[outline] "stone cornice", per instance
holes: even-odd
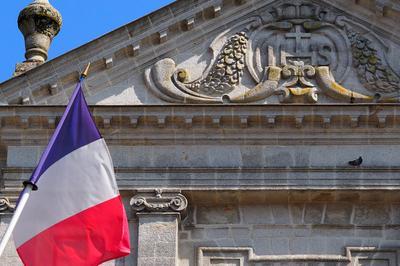
[[[394,25],[399,22],[400,5],[391,0],[387,1],[383,0],[368,0],[364,1],[354,0],[322,0],[327,3],[333,5],[344,12],[348,12],[349,10],[358,9],[358,12],[352,12],[350,16],[356,18],[360,22],[364,21],[369,21],[378,32],[385,33],[394,36],[389,38],[391,39],[399,41],[398,36],[399,32],[398,29],[394,29],[391,33],[390,28]]]
[[[110,145],[129,145],[152,144],[163,145],[192,143],[211,144],[217,141],[227,144],[265,144],[278,143],[291,145],[322,144],[393,144],[400,143],[400,105],[394,104],[360,104],[356,105],[196,105],[140,106],[97,106],[91,107],[98,127]],[[0,106],[0,131],[2,135],[2,144],[7,145],[46,145],[65,107],[59,106]]]
[[[396,127],[400,122],[400,104],[332,104],[310,105],[287,104],[267,105],[230,105],[167,105],[125,106],[90,106],[98,127],[102,129],[130,127],[135,128],[169,128],[173,127],[192,128],[258,128],[262,127],[269,128],[275,128],[279,127],[290,128],[338,128],[342,130],[348,128],[371,128]],[[17,106],[0,106],[1,129],[13,128],[20,129],[53,129],[65,108],[64,106]]]
[[[325,144],[329,145],[400,144],[400,105],[392,104],[359,104],[357,105],[205,105],[132,106],[97,106],[91,107],[98,127],[109,145],[170,145],[199,144],[203,145],[212,144],[216,141],[221,144],[266,145],[274,144],[291,145]],[[2,136],[1,144],[17,146],[23,145],[38,146],[46,145],[65,107],[59,106],[0,106],[0,132]]]

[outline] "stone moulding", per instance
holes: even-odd
[[[397,266],[400,262],[400,248],[390,248],[390,249],[371,247],[346,247],[346,255],[280,255],[271,255],[259,256],[255,254],[253,248],[249,248],[245,247],[241,248],[207,247],[199,247],[197,251],[197,266],[204,266],[219,265],[223,262],[229,262],[239,266],[253,265],[251,263],[260,263],[277,262],[303,265],[302,263],[310,262],[338,263],[334,265],[359,265],[359,260],[370,263],[379,262],[389,266]]]
[[[283,104],[279,105],[220,105],[204,106],[200,105],[160,106],[95,106],[91,107],[98,127],[110,143],[144,143],[149,140],[153,143],[168,142],[172,139],[176,143],[192,142],[194,138],[204,143],[212,140],[207,134],[213,133],[216,139],[221,139],[220,130],[225,129],[223,141],[245,141],[238,134],[245,134],[247,140],[253,139],[258,142],[273,143],[278,139],[295,143],[298,140],[322,143],[329,141],[342,141],[350,143],[386,143],[390,141],[398,142],[400,123],[400,105],[394,104],[317,105],[308,105]],[[18,143],[23,139],[25,144],[35,145],[47,143],[49,135],[55,127],[64,110],[62,106],[9,106],[0,108],[0,129],[4,143]],[[336,132],[341,131],[342,137],[338,138],[326,132]],[[150,136],[147,130],[156,129]],[[385,132],[385,138],[380,137],[381,132]],[[304,132],[313,132],[308,135]],[[362,139],[359,134],[364,134]]]
[[[339,127],[343,130],[347,128],[368,128],[391,127],[396,128],[400,122],[400,104],[350,104],[342,105],[338,104],[322,105],[287,104],[271,105],[242,105],[229,104],[220,106],[214,105],[170,105],[164,106],[160,105],[146,106],[91,106],[98,127],[106,130],[118,128],[159,128],[160,130],[170,128],[223,128],[227,126],[234,128],[261,128],[265,127],[272,128],[293,128],[304,127],[309,129],[333,127]],[[34,129],[53,129],[65,108],[61,106],[0,106],[0,127],[3,131],[15,129],[25,130]],[[327,79],[327,84],[331,82]]]
[[[231,168],[214,166],[193,168],[189,166],[185,167],[168,167],[162,166],[155,168],[116,167],[116,171],[119,188],[124,191],[151,189],[155,187],[163,187],[163,189],[178,189],[188,191],[218,191],[222,190],[231,191],[239,190],[258,191],[288,190],[337,191],[346,191],[350,190],[361,192],[371,190],[381,191],[387,193],[399,193],[400,189],[399,176],[400,169],[392,167],[366,167],[355,168],[338,166],[322,167],[296,167],[291,165],[283,167],[241,167]],[[132,200],[132,205],[139,209],[158,211],[166,210],[173,211],[174,207],[178,212],[185,200],[177,198],[178,202],[172,201],[177,196],[165,193],[164,194],[167,199],[156,199],[152,200],[155,196],[154,192],[148,194],[138,193],[136,198]],[[3,169],[5,183],[9,191],[13,191],[16,197],[21,188],[21,176],[28,178],[33,169],[12,168]]]

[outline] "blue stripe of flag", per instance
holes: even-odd
[[[93,120],[82,91],[82,82],[79,82],[59,123],[50,141],[30,179],[31,184],[36,184],[40,178],[41,175],[54,163],[66,155],[77,149],[101,138],[101,136]]]

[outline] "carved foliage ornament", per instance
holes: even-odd
[[[353,65],[357,72],[358,76],[364,87],[372,92],[385,94],[386,93],[392,93],[399,90],[400,79],[393,71],[387,63],[384,63],[385,59],[381,58],[373,44],[370,40],[348,27],[346,31],[351,44],[351,48],[353,59]]]
[[[400,90],[400,79],[386,58],[388,50],[382,41],[367,28],[345,17],[336,14],[328,8],[306,1],[279,1],[277,5],[267,7],[263,17],[255,16],[234,26],[229,30],[217,37],[212,43],[212,48],[216,53],[211,65],[207,67],[202,76],[193,80],[190,79],[190,69],[177,68],[176,63],[170,58],[162,59],[145,71],[145,82],[155,95],[168,102],[181,103],[218,103],[231,102],[236,103],[276,101],[294,103],[316,103],[319,99],[318,95],[324,95],[328,102],[336,101],[351,102],[396,101]],[[360,85],[347,89],[346,84],[353,85],[352,75],[357,77]],[[219,47],[215,43],[222,43]]]
[[[240,32],[231,37],[224,46],[213,67],[205,78],[185,85],[190,89],[196,92],[212,96],[220,96],[233,90],[240,82],[245,66],[245,56],[247,49],[248,38],[246,32]],[[181,80],[179,81],[183,82],[186,80]]]

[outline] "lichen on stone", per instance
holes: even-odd
[[[220,96],[233,90],[234,86],[238,85],[241,79],[245,65],[245,58],[248,42],[248,35],[244,32],[240,32],[229,38],[229,39],[223,47],[216,60],[211,70],[205,78],[190,84],[188,84],[189,89],[199,93],[201,93],[212,96]]]
[[[400,78],[396,75],[390,67],[379,55],[372,42],[368,38],[353,30],[348,28],[346,32],[351,44],[353,59],[353,65],[361,82],[365,87],[367,89],[375,93],[392,93],[398,91],[399,89]]]

